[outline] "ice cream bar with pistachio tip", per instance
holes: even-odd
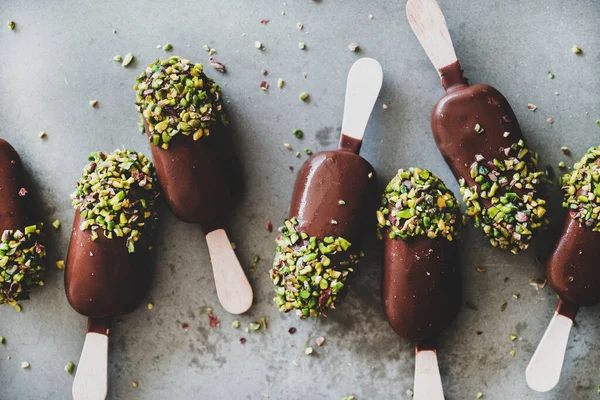
[[[47,252],[41,240],[41,223],[35,224],[33,217],[30,213],[30,195],[25,182],[24,169],[18,154],[15,150],[7,141],[0,139],[0,282],[0,305],[5,304],[14,306],[17,311],[21,310],[20,301],[29,299],[31,290],[43,285],[43,275],[45,271],[44,259]]]
[[[225,221],[239,196],[239,173],[236,160],[226,138],[228,122],[223,106],[222,91],[218,84],[206,75],[202,64],[193,63],[176,55],[167,59],[159,59],[149,65],[137,78],[134,88],[137,95],[136,106],[149,141],[153,158],[166,201],[173,212],[182,221],[200,224],[206,237],[215,280],[217,295],[222,306],[229,312],[235,314],[243,313],[251,307],[253,299],[252,288],[230,244],[230,240],[225,230]]]
[[[493,246],[516,253],[527,248],[536,231],[548,223],[546,216],[546,202],[540,194],[543,172],[536,171],[538,156],[527,147],[516,117],[506,98],[495,88],[486,84],[469,85],[455,53],[444,17],[436,0],[408,0],[407,5],[407,16],[413,30],[439,74],[446,93],[433,108],[431,118],[431,128],[438,148],[460,184],[462,197],[467,207],[467,217],[477,227],[481,228]]]
[[[573,170],[562,177],[562,186],[564,193],[563,205],[568,211],[561,236],[547,262],[547,275],[549,283],[559,296],[558,306],[549,326],[536,351],[527,369],[526,376],[529,386],[535,390],[543,392],[551,390],[559,381],[570,330],[574,323],[579,307],[597,305],[600,301],[600,270],[598,266],[598,250],[600,246],[600,146],[588,150],[579,162],[575,163]]]
[[[129,313],[137,307],[147,294],[153,274],[153,246],[157,217],[155,201],[159,193],[153,164],[146,156],[131,150],[121,149],[110,153],[102,152],[92,153],[74,192],[71,197],[76,210],[67,258],[65,276],[65,290],[68,301],[75,310],[88,318],[87,334],[73,386],[73,399],[105,398],[107,391],[107,357],[111,318]]]
[[[285,312],[294,311],[301,318],[323,314],[336,306],[341,295],[356,264],[362,256],[361,241],[363,234],[368,230],[370,217],[376,206],[376,179],[373,167],[359,153],[365,129],[382,84],[382,70],[378,62],[367,57],[357,61],[352,67],[349,74],[343,124],[338,149],[315,154],[306,161],[299,172],[294,189],[288,218],[279,230],[275,259],[270,274],[276,293],[274,300],[279,310]]]
[[[427,170],[415,167],[408,170],[400,170],[387,186],[382,197],[381,207],[376,213],[379,236],[384,239],[385,247],[382,300],[386,317],[397,334],[415,344],[416,353],[415,376],[415,399],[443,399],[443,391],[437,361],[436,339],[441,332],[451,324],[459,311],[461,300],[461,279],[457,243],[457,238],[461,224],[460,207],[454,195],[440,179]]]

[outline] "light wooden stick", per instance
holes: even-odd
[[[438,364],[436,350],[432,349],[422,350],[416,349],[414,388],[414,400],[444,400],[444,396],[442,383]]]
[[[348,76],[343,120],[342,125],[342,134],[361,141],[364,135],[367,124],[382,86],[383,78],[382,66],[375,60],[371,58],[361,58],[352,65]]]
[[[438,3],[434,0],[408,0],[406,10],[409,23],[413,31],[433,64],[438,72],[442,68],[456,62],[457,58],[448,29],[446,21]]]
[[[559,381],[569,337],[570,331],[573,325],[572,319],[556,312],[553,317],[530,362],[526,370],[526,380],[529,387],[539,392],[545,392],[549,391],[555,387]]]
[[[72,388],[73,400],[102,400],[106,399],[108,388],[108,336],[101,333],[87,332],[84,344]]]
[[[219,301],[225,310],[232,314],[240,314],[245,312],[251,307],[253,299],[253,292],[249,282],[232,247],[229,239],[224,229],[218,229],[208,233],[206,237],[213,270],[214,277],[217,294]]]

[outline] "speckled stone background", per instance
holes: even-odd
[[[296,149],[333,149],[340,131],[346,75],[352,63],[362,55],[377,58],[384,68],[384,86],[367,131],[362,155],[376,167],[382,187],[399,167],[425,166],[444,178],[457,193],[457,185],[436,149],[429,127],[429,110],[443,94],[439,79],[408,25],[402,1],[266,1],[50,1],[3,0],[0,5],[0,136],[10,141],[21,154],[47,224],[59,217],[64,226],[57,232],[49,228],[50,270],[45,284],[18,314],[10,307],[0,307],[0,333],[7,341],[0,348],[0,399],[68,399],[73,378],[62,370],[69,361],[78,362],[87,321],[69,307],[63,292],[63,272],[53,267],[54,261],[65,257],[73,215],[69,196],[90,152],[124,146],[147,152],[150,146],[138,131],[132,86],[137,75],[153,59],[177,54],[199,62],[209,62],[203,44],[216,48],[215,58],[227,65],[227,75],[206,69],[223,86],[236,143],[245,169],[246,189],[228,223],[242,264],[249,269],[256,254],[262,259],[249,274],[255,293],[255,306],[241,318],[228,315],[217,303],[205,242],[199,227],[179,222],[164,208],[155,283],[147,299],[156,305],[151,311],[143,307],[115,323],[110,346],[109,399],[338,399],[353,394],[357,400],[410,398],[415,360],[411,346],[396,336],[385,321],[380,304],[381,246],[372,238],[366,245],[368,255],[346,300],[329,318],[305,321],[278,312],[272,302],[272,288],[267,274],[275,245],[263,225],[269,219],[277,226],[287,212],[296,170],[304,162],[282,147],[287,141]],[[600,3],[596,0],[441,0],[459,57],[471,82],[486,82],[499,88],[511,102],[531,146],[541,153],[541,167],[564,161],[570,165],[589,147],[600,143],[599,29]],[[555,225],[526,252],[517,256],[490,248],[478,230],[466,229],[462,246],[465,305],[454,325],[440,338],[439,353],[444,386],[448,400],[474,399],[479,391],[488,399],[589,399],[598,397],[600,308],[582,309],[572,334],[560,384],[552,393],[536,394],[525,386],[524,370],[554,310],[557,298],[549,287],[537,290],[528,280],[545,276],[543,263],[564,215],[560,210],[560,192],[556,186],[547,189]],[[231,328],[232,321],[239,319],[243,327],[266,316],[268,330],[249,333]],[[136,60],[126,69],[113,61],[113,56],[134,52]],[[212,306],[222,325],[209,328],[206,308]],[[317,350],[311,357],[302,353],[308,339]],[[305,138],[299,141],[291,133],[296,127],[304,130]],[[309,91],[312,101],[302,104],[297,95]],[[363,51],[353,54],[346,46],[357,42]],[[155,47],[168,42],[174,44],[171,53]],[[266,93],[258,87],[263,78],[272,86]],[[567,145],[574,157],[563,156],[559,147]],[[576,57],[570,50],[577,43],[584,53]],[[321,348],[313,344],[319,335],[327,339]],[[276,87],[279,76],[287,81],[284,90]],[[253,47],[257,39],[266,46],[263,52]],[[14,32],[5,25],[11,19],[18,24]],[[31,362],[31,369],[20,369],[20,361]],[[94,98],[100,102],[95,110],[87,103]],[[527,103],[537,104],[537,112],[528,111]],[[37,138],[40,131],[47,131],[47,140]],[[306,42],[306,51],[299,50],[298,42]],[[511,343],[509,334],[520,337]]]

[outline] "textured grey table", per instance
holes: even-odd
[[[90,152],[126,146],[145,152],[150,148],[138,131],[132,86],[137,75],[154,58],[177,54],[207,64],[208,54],[201,49],[205,43],[217,49],[216,58],[227,65],[229,73],[222,75],[208,67],[208,72],[223,85],[248,187],[230,221],[230,231],[242,263],[249,268],[256,254],[262,259],[249,275],[255,292],[255,306],[240,318],[226,314],[216,300],[207,250],[199,227],[178,222],[165,208],[155,283],[147,299],[155,304],[153,311],[143,307],[115,324],[110,340],[110,399],[339,399],[354,393],[357,400],[409,398],[414,366],[413,349],[389,329],[380,305],[381,246],[374,240],[367,242],[368,255],[349,294],[341,306],[326,319],[303,321],[276,311],[268,275],[274,244],[263,223],[269,219],[277,226],[287,213],[294,177],[288,166],[298,168],[307,156],[298,159],[282,146],[288,142],[298,149],[324,150],[335,146],[341,123],[346,73],[360,55],[378,58],[384,69],[384,86],[368,129],[362,153],[378,170],[381,187],[400,167],[423,166],[442,176],[456,192],[458,187],[436,149],[429,127],[430,108],[443,94],[439,79],[406,22],[403,1],[216,1],[95,1],[1,1],[0,7],[0,134],[19,150],[48,223],[59,217],[64,227],[50,234],[50,263],[65,256],[73,214],[69,196]],[[559,147],[566,144],[577,158],[590,146],[600,144],[600,85],[598,80],[600,3],[595,0],[541,1],[446,0],[441,2],[462,64],[472,82],[486,82],[499,88],[511,102],[531,146],[540,152],[542,166],[575,160],[562,154]],[[526,388],[524,370],[553,312],[557,300],[549,287],[536,290],[528,279],[544,276],[544,267],[533,262],[535,255],[546,256],[557,229],[556,225],[529,250],[518,256],[489,248],[479,231],[466,229],[462,247],[465,306],[454,325],[440,339],[440,365],[448,400],[473,399],[479,391],[488,399],[585,399],[597,397],[600,328],[598,307],[582,310],[571,338],[561,382],[553,392],[539,395]],[[0,347],[0,399],[68,399],[73,378],[63,371],[64,365],[79,358],[87,320],[70,309],[63,292],[63,272],[51,266],[45,287],[37,291],[20,314],[9,307],[0,307],[0,333],[8,342]],[[239,319],[243,327],[266,316],[269,329],[248,333],[232,328],[232,321]],[[561,225],[560,192],[556,186],[548,191],[556,224]],[[134,52],[136,59],[127,69],[112,60],[114,55]],[[212,306],[222,325],[209,328],[206,308]],[[310,337],[317,354],[303,355],[306,340]],[[302,128],[307,136],[301,142],[291,135],[294,128]],[[169,54],[155,46],[169,42],[175,47]],[[363,50],[357,55],[346,48],[355,41]],[[306,90],[312,99],[305,105],[297,97]],[[258,86],[264,78],[272,87],[265,93]],[[584,53],[578,57],[570,51],[576,43]],[[11,18],[18,24],[14,32],[5,27]],[[314,338],[326,337],[324,346],[316,348]],[[283,91],[276,87],[279,76],[287,81]],[[267,48],[261,52],[253,46],[257,39]],[[31,362],[31,369],[21,370],[20,361]],[[96,110],[87,103],[94,98],[100,102]],[[527,103],[537,104],[537,112],[528,111]],[[36,136],[42,130],[49,134],[45,141]],[[298,50],[298,42],[306,42],[306,51]],[[505,312],[499,310],[504,301],[509,302]],[[520,337],[512,343],[511,333]]]

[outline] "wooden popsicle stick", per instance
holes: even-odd
[[[375,60],[371,58],[361,58],[354,63],[351,68],[348,75],[343,119],[342,126],[342,134],[339,147],[358,153],[362,139],[364,135],[367,124],[382,86],[383,78],[382,66]],[[344,140],[349,141],[353,143],[349,146]]]
[[[106,399],[108,388],[108,344],[109,320],[96,320],[90,318],[88,322],[88,329],[72,387],[72,395],[74,400],[102,400]]]
[[[251,307],[253,299],[253,292],[249,282],[232,247],[229,239],[224,229],[217,229],[206,234],[207,242],[212,265],[217,294],[219,301],[225,310],[232,314],[241,314],[247,311]]]
[[[526,379],[527,383],[530,388],[539,392],[545,392],[549,391],[555,387],[559,381],[568,342],[570,332],[573,325],[573,319],[556,312],[553,317],[532,358],[526,370]]]
[[[438,363],[436,350],[430,348],[421,350],[417,344],[416,349],[415,367],[414,390],[414,400],[444,400],[444,395],[440,372]]]
[[[406,10],[409,23],[411,27],[432,63],[438,71],[442,68],[456,62],[457,58],[444,16],[436,0],[408,0]]]

